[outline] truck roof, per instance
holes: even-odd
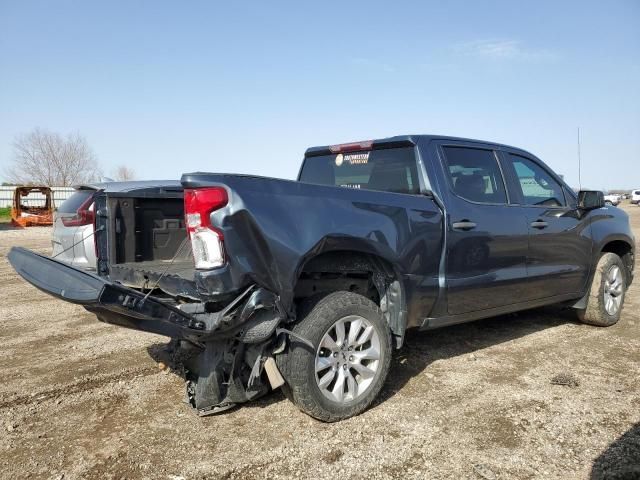
[[[337,153],[341,151],[349,151],[366,150],[378,148],[386,148],[408,146],[412,146],[417,144],[422,141],[441,140],[447,140],[451,141],[481,143],[499,147],[508,148],[528,153],[530,153],[520,148],[508,145],[490,141],[460,137],[429,134],[409,134],[407,135],[399,135],[378,139],[341,144],[310,147],[305,152],[305,157],[307,157]]]

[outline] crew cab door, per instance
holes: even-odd
[[[490,146],[464,142],[452,142],[437,144],[437,151],[444,176],[444,185],[439,186],[446,205],[446,259],[445,274],[448,315],[456,315],[499,307],[519,302],[527,283],[526,259],[528,248],[528,229],[525,212],[521,207],[512,205],[496,151]]]
[[[502,154],[504,172],[514,180],[509,184],[514,187],[510,193],[513,201],[520,204],[526,213],[530,239],[527,257],[528,288],[522,300],[532,300],[562,295],[581,294],[586,286],[592,257],[592,243],[588,224],[581,219],[577,212],[575,199],[552,172],[536,158],[520,152],[505,150]]]

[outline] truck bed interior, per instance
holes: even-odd
[[[109,215],[109,275],[111,279],[132,287],[149,288],[161,278],[176,278],[185,281],[193,281],[195,269],[191,251],[191,245],[185,230],[182,192],[170,192],[164,191],[156,193],[150,192],[139,193],[135,192],[124,195],[108,195],[107,200]]]

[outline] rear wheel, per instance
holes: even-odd
[[[288,351],[278,357],[278,363],[287,383],[285,393],[302,411],[320,420],[331,422],[345,419],[360,413],[370,405],[380,391],[388,373],[391,357],[391,333],[380,309],[369,299],[351,292],[334,292],[318,300],[304,315],[292,331],[313,343],[313,349],[291,336]]]
[[[586,309],[577,311],[580,320],[586,323],[598,326],[611,326],[618,322],[622,311],[627,286],[625,268],[621,258],[613,253],[604,253],[598,263],[590,290]]]

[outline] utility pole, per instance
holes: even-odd
[[[578,165],[579,189],[580,190],[582,190],[581,177],[581,153],[580,132],[580,128],[578,125],[577,132],[577,137],[578,143],[577,141]]]

